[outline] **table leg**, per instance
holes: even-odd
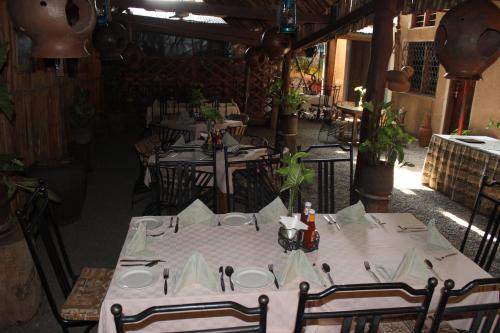
[[[218,214],[224,214],[229,212],[229,208],[227,202],[227,198],[228,194],[223,192],[219,190],[221,189],[217,189],[218,201],[217,207],[218,209]]]
[[[353,121],[352,138],[352,142],[353,144],[357,144],[358,142],[358,128],[357,130],[359,116],[356,113],[353,117]]]

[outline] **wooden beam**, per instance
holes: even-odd
[[[371,14],[375,11],[375,2],[377,1],[372,1],[357,9],[344,16],[323,28],[313,33],[294,43],[293,48],[294,50],[309,47],[326,38],[337,30],[338,30],[349,24],[357,22],[358,20]]]
[[[131,25],[140,30],[147,31],[158,32],[173,35],[189,37],[212,40],[224,41],[256,46],[260,44],[261,34],[255,32],[239,29],[223,24],[196,23],[157,18],[126,14],[114,14],[113,19],[119,22]]]
[[[275,8],[249,7],[229,6],[203,3],[187,2],[175,2],[146,0],[111,0],[112,6],[119,8],[127,8],[132,7],[137,8],[141,8],[152,11],[157,10],[181,13],[190,13],[200,15],[205,15],[221,17],[231,17],[250,20],[271,21],[276,21],[277,14]],[[314,23],[327,24],[330,20],[328,16],[324,15],[318,15],[303,13],[298,13],[297,16],[299,23]]]

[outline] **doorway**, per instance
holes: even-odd
[[[358,86],[364,86],[366,85],[368,70],[370,59],[371,43],[367,41],[358,41],[352,40],[349,42],[350,46],[348,57],[347,89],[346,96],[348,101],[356,101],[360,97],[354,92],[354,88]]]
[[[462,106],[465,102],[463,126],[463,129],[468,129],[469,125],[470,115],[475,88],[475,81],[468,81],[467,88],[464,80],[451,80],[449,88],[447,104],[443,126],[443,134],[450,134],[460,127],[460,117]]]

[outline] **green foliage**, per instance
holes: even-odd
[[[70,118],[70,125],[74,128],[79,128],[92,126],[94,120],[96,116],[96,111],[95,107],[91,104],[90,99],[90,95],[89,91],[79,87],[76,87],[74,95],[74,102],[73,107],[71,111]]]
[[[305,152],[298,152],[291,156],[284,156],[282,160],[285,166],[277,170],[278,174],[284,177],[284,181],[282,185],[281,192],[288,190],[290,195],[289,194],[288,212],[291,216],[301,183],[313,184],[315,176],[313,170],[306,168],[301,159],[310,155]]]
[[[499,129],[500,127],[500,122],[494,122],[493,119],[490,118],[487,124],[486,129],[490,129],[495,128]]]
[[[375,130],[371,137],[359,146],[360,151],[371,153],[372,164],[379,164],[383,163],[394,166],[397,162],[403,165],[412,165],[409,163],[404,161],[404,147],[409,143],[413,142],[415,138],[404,132],[397,122],[397,114],[392,108],[390,103],[383,103],[381,110],[381,114],[379,126]],[[363,107],[371,112],[374,110],[374,106],[372,102],[364,102]]]
[[[191,85],[191,89],[189,99],[190,103],[194,105],[201,105],[206,99],[203,94],[202,90],[204,86],[200,83],[194,83]]]
[[[282,95],[282,89],[283,81],[279,78],[275,78],[268,87],[267,91],[266,92],[266,96],[273,99],[273,103],[277,103],[278,105],[281,101]]]
[[[212,127],[214,123],[223,121],[223,117],[222,116],[216,108],[212,107],[205,106],[201,106],[201,113],[203,116],[205,120],[207,128],[207,132],[209,133],[212,131]]]
[[[294,89],[292,88],[287,95],[285,100],[286,104],[285,114],[288,115],[294,115],[298,113],[302,108],[306,100],[303,94],[302,95],[298,89]]]
[[[12,120],[14,113],[14,106],[6,86],[0,84],[0,109],[5,116],[10,120]],[[8,47],[8,43],[0,43],[0,73],[3,68],[7,60]]]
[[[472,135],[472,129],[463,129],[462,132],[461,136],[467,136]],[[454,129],[451,133],[451,135],[458,135],[458,129]]]

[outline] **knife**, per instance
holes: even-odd
[[[338,223],[334,217],[330,214],[329,215],[329,216],[331,219],[335,224],[338,230],[340,231],[341,229],[340,225]]]
[[[254,217],[256,231],[259,231],[260,228],[259,228],[257,219],[255,214],[253,214],[253,219]]]
[[[179,223],[179,219],[177,216],[176,223],[174,233],[177,233],[178,231]]]
[[[222,291],[225,292],[225,286],[224,277],[223,279],[224,273],[223,266],[220,266],[219,269],[220,275],[221,273],[220,278],[220,282]]]

